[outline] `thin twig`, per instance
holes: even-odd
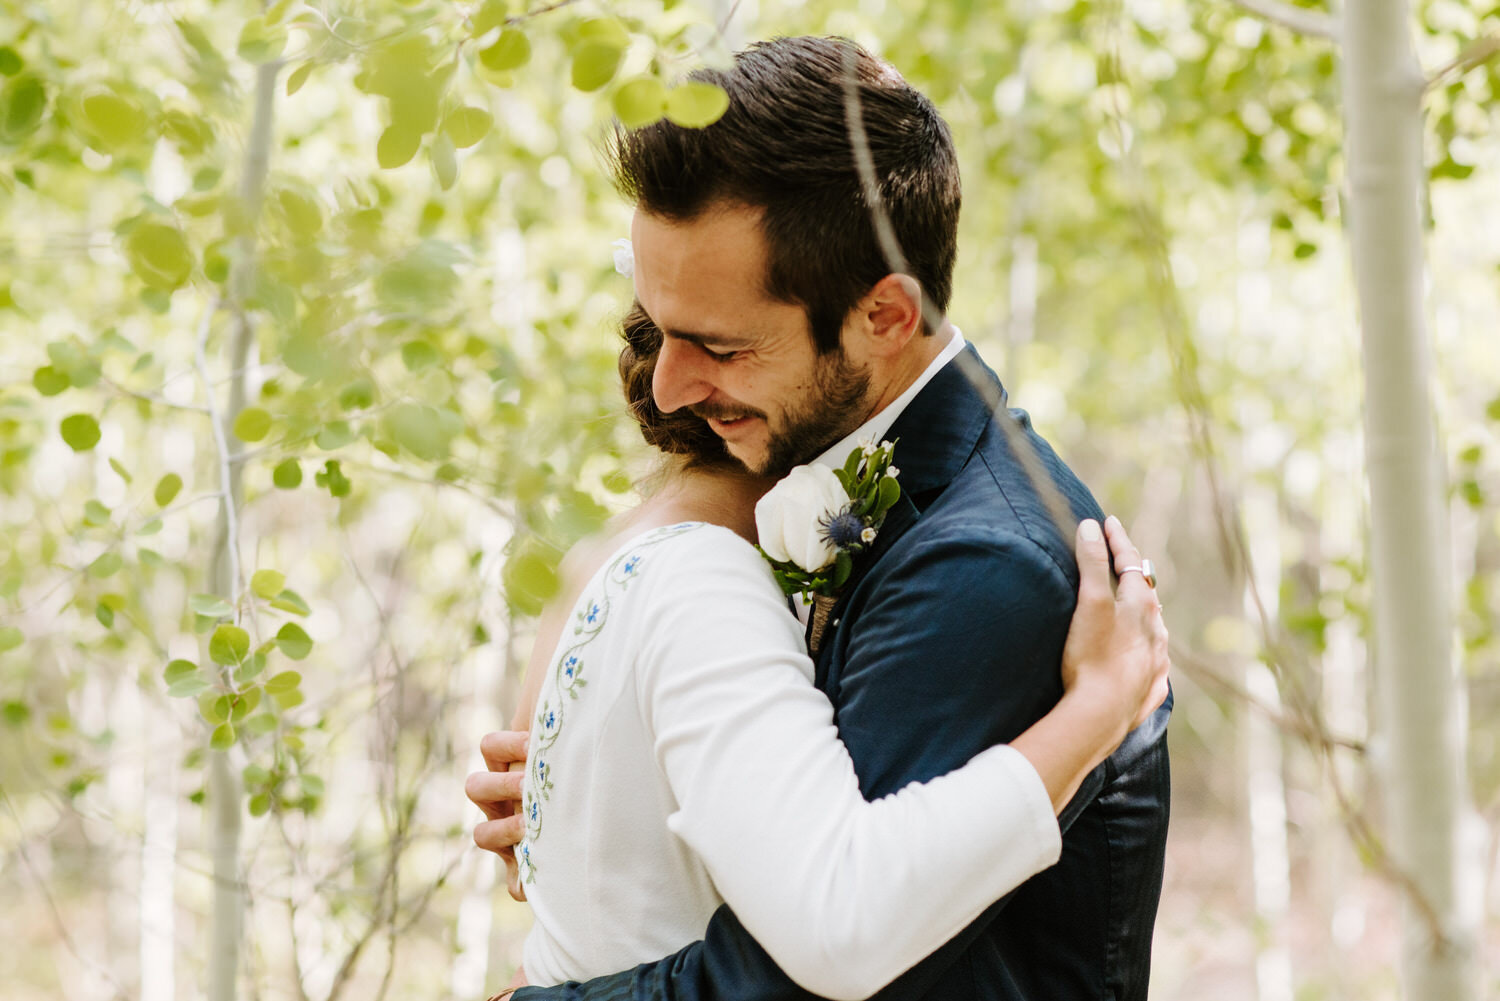
[[[222,510],[225,516],[226,534],[226,550],[230,569],[229,578],[232,594],[223,596],[230,600],[240,591],[241,571],[238,547],[238,524],[232,485],[232,457],[215,399],[214,387],[209,375],[206,354],[206,344],[214,316],[220,305],[220,299],[215,297],[204,311],[195,345],[196,367],[205,390],[206,404],[218,457]]]
[[[1427,79],[1423,89],[1430,91],[1446,85],[1451,79],[1456,80],[1488,61],[1500,53],[1500,34],[1485,36],[1475,40],[1463,48],[1453,60],[1434,71]]]
[[[1230,2],[1267,21],[1305,36],[1321,38],[1337,42],[1341,40],[1340,26],[1336,18],[1331,15],[1294,6],[1281,0],[1230,0]]]
[[[106,376],[101,376],[99,381],[121,395],[168,408],[205,414],[209,412],[207,407],[194,404],[173,402],[157,394],[130,389],[117,383]]]
[[[843,51],[845,117],[849,138],[865,201],[887,266],[892,273],[909,274],[908,265],[884,202],[864,124],[857,72],[857,48],[850,43]],[[1077,520],[1058,486],[1045,469],[1034,446],[1005,408],[1003,391],[994,404],[992,423],[998,427],[1063,538],[1072,539]],[[993,392],[988,373],[961,354],[956,361],[957,368],[969,381],[982,398],[989,398]],[[935,334],[947,321],[923,289],[919,298],[922,319],[928,330]]]

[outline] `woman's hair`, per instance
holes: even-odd
[[[734,463],[723,443],[704,420],[684,408],[665,414],[656,406],[652,393],[653,376],[662,342],[662,334],[637,301],[623,319],[621,328],[624,344],[619,354],[618,365],[627,406],[647,443],[659,451],[682,458],[688,467],[702,467]]]

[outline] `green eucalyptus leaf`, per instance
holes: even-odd
[[[313,61],[307,61],[296,68],[287,78],[285,89],[285,94],[289,97],[296,94],[308,80],[315,65]]]
[[[440,133],[429,144],[429,159],[436,179],[441,190],[446,191],[453,187],[458,175],[458,167],[453,140],[445,133]]]
[[[0,94],[0,139],[10,142],[17,142],[36,130],[40,124],[46,112],[48,96],[45,84],[34,75],[23,75],[11,80]]]
[[[420,147],[421,139],[421,131],[393,124],[383,131],[377,143],[377,162],[382,169],[394,169],[404,165],[412,159]]]
[[[311,611],[310,607],[302,597],[291,589],[284,589],[271,603],[271,608],[303,616],[309,615]]]
[[[264,687],[267,693],[274,695],[279,692],[289,691],[298,687],[302,677],[297,671],[286,671],[277,674],[267,680]]]
[[[169,293],[188,282],[194,263],[194,258],[186,238],[178,228],[161,222],[145,221],[133,227],[125,239],[124,248],[125,256],[133,271],[149,288]]]
[[[23,645],[25,637],[21,630],[14,626],[0,627],[0,654]]]
[[[141,142],[148,138],[147,130],[148,122],[146,112],[137,101],[109,88],[99,88],[85,95],[79,104],[83,124],[93,144],[99,146],[102,152],[110,153],[122,147]]]

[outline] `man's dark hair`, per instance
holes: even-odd
[[[729,107],[721,119],[704,129],[683,128],[665,120],[637,130],[617,128],[607,151],[619,190],[642,210],[675,221],[690,220],[719,202],[763,208],[762,231],[770,251],[766,287],[770,296],[805,307],[818,353],[836,351],[843,319],[874,284],[894,270],[881,248],[857,166],[846,115],[846,77],[852,72],[882,202],[911,275],[940,314],[946,311],[951,294],[960,201],[959,170],[949,130],[931,103],[888,65],[845,38],[793,37],[758,43],[735,55],[731,69],[697,69],[689,78],[716,84],[729,93]]]

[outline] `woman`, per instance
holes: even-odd
[[[571,553],[563,568],[569,594],[543,618],[517,720],[530,726],[518,875],[536,916],[523,961],[526,977],[539,984],[585,979],[658,959],[699,938],[714,910],[724,901],[789,976],[810,991],[833,998],[865,998],[948,940],[994,901],[1057,859],[1061,841],[1055,816],[1086,776],[1165,695],[1164,635],[1154,597],[1137,588],[1138,603],[1120,613],[1111,599],[1105,544],[1095,522],[1079,527],[1082,591],[1063,661],[1066,695],[1054,710],[1010,744],[988,749],[957,771],[871,803],[865,800],[823,694],[814,688],[800,628],[754,547],[754,503],[770,485],[725,459],[719,439],[694,417],[659,414],[650,404],[651,371],[660,336],[639,309],[626,320],[621,366],[628,398],[649,442],[684,459],[662,474],[658,489],[600,540]],[[1116,559],[1139,562],[1123,531],[1110,527]],[[488,798],[474,776],[469,795],[484,806]]]

